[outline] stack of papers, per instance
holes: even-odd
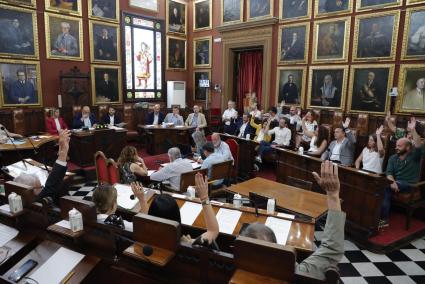
[[[117,203],[119,207],[129,210],[133,209],[138,203],[139,202],[136,197],[133,201],[130,197],[133,193],[131,187],[128,185],[119,184],[115,184],[114,187],[116,188],[117,192]]]
[[[19,231],[11,227],[4,225],[0,223],[0,247],[4,246],[7,243],[13,239],[18,235]]]
[[[291,227],[292,221],[289,221],[276,218],[272,217],[268,217],[265,223],[265,225],[272,229],[275,234],[277,241],[277,243],[282,245],[286,245],[287,240],[289,233]]]
[[[241,211],[233,210],[222,208],[220,208],[216,216],[219,225],[219,229],[220,233],[233,234],[234,231],[238,223],[242,213]]]
[[[48,172],[44,169],[34,166],[26,162],[25,164],[21,161],[6,167],[9,171],[9,175],[13,177],[14,178],[18,177],[21,173],[31,174],[37,176],[39,179],[42,186],[44,186],[46,182],[48,176]]]
[[[202,210],[202,205],[198,203],[189,202],[185,202],[181,208],[180,207],[181,223],[187,225],[192,226],[194,222]]]

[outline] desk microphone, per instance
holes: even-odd
[[[5,132],[7,136],[11,142],[14,147],[14,148],[23,164],[24,165],[26,170],[27,170],[27,166],[25,161],[22,156],[15,143],[14,144],[14,139],[10,136],[8,132],[3,125],[2,127],[1,125],[0,129]]]
[[[124,241],[126,241],[132,244],[136,244],[136,241],[120,235],[115,235],[116,250],[115,253],[115,259],[118,260],[121,253],[121,243]],[[149,245],[143,245],[139,243],[138,243],[142,248],[142,252],[144,256],[148,257],[152,255],[154,251],[153,247]],[[149,262],[150,262],[148,258],[147,260]],[[124,248],[125,249],[127,246]]]
[[[35,146],[32,141],[32,138],[30,137],[26,137],[29,142],[32,146],[34,155],[37,155],[38,153]],[[47,165],[45,163],[45,158],[44,158],[42,163],[44,167],[47,172],[48,174],[49,172]]]

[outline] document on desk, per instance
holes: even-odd
[[[6,167],[9,171],[9,175],[15,178],[21,174],[22,173],[30,174],[35,175],[39,178],[41,185],[44,186],[47,180],[48,174],[47,170],[32,165],[27,162],[25,162],[25,164],[21,161]]]
[[[11,227],[4,225],[0,223],[0,247],[3,246],[14,238],[18,235],[19,231]]]
[[[202,210],[202,205],[198,203],[190,202],[186,201],[180,209],[181,221],[181,223],[187,225],[192,226],[198,216]]]
[[[241,211],[233,210],[222,208],[220,208],[216,216],[219,226],[219,231],[222,233],[233,234],[234,231],[237,225],[242,213]]]
[[[292,221],[284,220],[272,217],[268,217],[265,223],[266,226],[273,230],[277,239],[277,243],[282,245],[286,245],[287,239],[289,235],[289,232],[291,227]]]
[[[76,252],[65,248],[61,247],[43,264],[33,273],[29,277],[37,281],[37,283],[50,284],[56,284],[61,283],[68,274],[81,262],[85,255]]]
[[[129,185],[119,184],[115,184],[114,187],[116,188],[117,192],[117,203],[119,207],[129,210],[133,209],[137,204],[139,202],[136,197],[133,201],[130,197],[133,193],[130,186]]]
[[[200,168],[202,165],[196,162],[192,162],[191,165],[192,165],[192,169],[194,170]]]
[[[295,219],[295,215],[284,213],[277,213],[277,216],[280,217],[286,218],[289,219]]]
[[[157,171],[155,170],[148,170],[148,172],[147,176],[149,177],[154,173]]]

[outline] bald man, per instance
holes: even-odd
[[[84,106],[81,112],[77,114],[76,115],[73,120],[73,128],[75,129],[79,129],[84,127],[93,128],[97,126],[97,120],[94,114],[91,113],[89,106]]]
[[[146,118],[145,123],[147,125],[157,125],[162,124],[165,118],[164,114],[160,111],[160,106],[161,105],[157,104],[153,106],[153,111],[149,113],[148,114]]]
[[[392,184],[385,189],[384,200],[381,209],[381,216],[380,227],[384,227],[388,226],[388,222],[390,211],[392,193],[405,193],[411,191],[411,184],[418,183],[420,176],[421,162],[425,151],[424,146],[415,128],[416,124],[415,118],[412,118],[408,124],[408,131],[413,135],[413,143],[407,138],[400,138],[396,144],[396,153],[389,158],[386,172],[387,178]]]

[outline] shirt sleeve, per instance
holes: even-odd
[[[275,134],[276,128],[274,128],[268,131],[268,135],[270,135],[270,136]]]
[[[414,151],[414,157],[413,155],[414,160],[419,161],[421,160],[424,154],[425,148],[423,144],[420,145],[420,146],[416,148],[415,146]]]
[[[290,144],[291,136],[291,131],[288,129],[287,129],[284,140],[284,146],[288,146]]]
[[[150,179],[154,181],[159,181],[159,182],[167,180],[170,176],[169,170],[168,166],[165,167],[151,174]]]
[[[395,156],[391,156],[393,157],[390,157],[387,165],[386,175],[389,176],[389,175],[394,176],[395,176],[394,160]]]

